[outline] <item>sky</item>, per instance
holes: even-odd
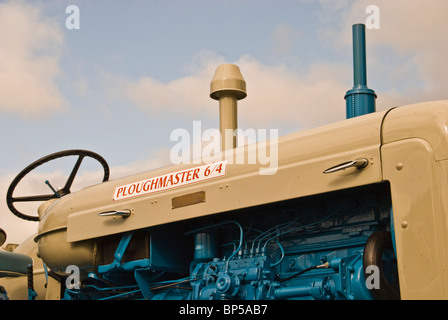
[[[235,0],[231,1],[179,0],[80,0],[0,1],[0,133],[1,137],[0,178],[0,227],[6,231],[9,243],[19,243],[37,231],[37,223],[19,219],[10,212],[6,204],[6,193],[14,177],[28,165],[47,154],[70,149],[87,149],[99,154],[108,161],[113,179],[171,164],[170,151],[176,142],[170,140],[170,134],[179,127],[191,131],[194,121],[201,121],[202,129],[219,127],[218,102],[209,98],[210,82],[217,67],[225,62],[238,65],[247,85],[247,98],[238,102],[238,126],[243,129],[277,129],[279,136],[345,120],[345,93],[353,87],[351,26],[356,23],[370,23],[366,31],[367,43],[368,86],[378,94],[377,111],[424,101],[447,99],[448,50],[447,29],[448,0],[368,0]],[[43,168],[16,187],[25,195],[48,193],[47,178],[56,187],[71,165],[63,162]],[[87,161],[76,181],[76,188],[101,182],[100,167]],[[366,11],[369,5],[376,5],[378,15],[371,21],[373,11]],[[70,10],[74,4],[78,12]]]

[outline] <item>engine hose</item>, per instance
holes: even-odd
[[[389,250],[393,251],[393,247],[391,233],[387,231],[381,230],[373,233],[368,239],[365,245],[363,257],[363,267],[366,280],[368,275],[366,272],[366,268],[373,265],[378,267],[380,271],[379,278],[379,289],[368,289],[373,297],[374,298],[380,300],[400,300],[400,294],[390,285],[385,276],[383,270],[383,253],[385,250]]]

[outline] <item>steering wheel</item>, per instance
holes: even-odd
[[[12,182],[9,187],[6,198],[7,204],[12,213],[20,218],[31,221],[39,221],[39,216],[32,216],[24,214],[16,209],[14,205],[15,202],[21,202],[44,201],[61,197],[71,192],[70,189],[73,183],[75,177],[82,162],[85,157],[89,157],[95,159],[102,165],[104,172],[103,183],[109,179],[109,167],[106,161],[99,155],[93,152],[85,150],[78,150],[69,150],[57,152],[46,156],[34,162],[21,171]],[[33,170],[47,162],[60,158],[70,156],[79,156],[63,188],[57,191],[52,188],[48,181],[45,181],[54,192],[53,194],[38,195],[30,196],[14,197],[13,194],[16,187],[25,176]]]
[[[1,246],[5,243],[7,236],[6,237],[6,232],[2,229],[0,227],[0,246]]]

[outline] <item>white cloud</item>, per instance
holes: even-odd
[[[448,65],[445,61],[448,54],[448,42],[444,41],[448,27],[448,21],[444,15],[448,10],[448,2],[444,0],[396,0],[392,1],[378,0],[373,3],[367,0],[344,2],[339,6],[329,5],[329,0],[320,0],[324,5],[325,17],[333,17],[332,22],[322,26],[321,35],[331,42],[336,49],[351,46],[351,25],[357,23],[365,23],[369,13],[364,12],[369,5],[374,4],[378,7],[380,15],[380,30],[366,30],[368,75],[369,80],[376,80],[378,85],[383,87],[382,91],[377,91],[374,86],[368,85],[378,93],[378,105],[385,108],[396,105],[402,105],[427,100],[446,99],[446,75],[448,71]]]
[[[110,180],[113,180],[128,176],[150,170],[167,166],[172,165],[170,158],[170,150],[167,148],[163,148],[155,152],[152,152],[150,159],[138,160],[128,164],[111,168],[111,176]]]
[[[18,2],[6,2],[0,4],[0,37],[2,41],[0,55],[0,110],[23,115],[40,115],[46,112],[57,110],[64,106],[65,102],[56,85],[56,80],[60,72],[58,63],[63,37],[56,24],[44,16],[39,8],[35,6]]]
[[[309,128],[343,119],[345,115],[345,103],[343,97],[347,88],[343,81],[349,77],[345,76],[350,72],[344,66],[328,63],[320,63],[312,64],[306,73],[300,74],[291,71],[285,65],[269,66],[264,65],[249,57],[244,57],[236,63],[239,64],[247,83],[248,93],[246,100],[241,101],[240,115],[246,121],[250,119],[254,127],[269,127],[269,123],[280,121],[289,125],[296,125],[300,128]]]
[[[400,55],[405,57],[403,65],[409,63],[415,68],[414,79],[411,83],[419,81],[423,84],[416,91],[414,87],[409,88],[408,94],[414,97],[416,92],[425,99],[437,99],[446,98],[446,75],[448,71],[448,64],[446,60],[448,53],[448,43],[445,39],[448,28],[448,21],[445,16],[448,9],[448,2],[443,0],[417,1],[382,1],[377,4],[381,12],[381,28],[372,40],[372,44],[378,46],[390,46]],[[408,79],[401,77],[403,83]],[[394,69],[389,70],[393,76]]]
[[[213,107],[213,101],[209,98],[210,82],[216,68],[219,64],[225,63],[224,59],[210,52],[200,51],[194,58],[191,64],[188,68],[190,75],[182,78],[176,79],[167,83],[161,82],[153,78],[147,77],[143,77],[135,82],[128,81],[124,86],[126,96],[140,108],[149,111],[154,114],[167,113],[181,113],[189,114],[193,113],[200,114],[203,112],[210,114],[216,111]]]
[[[238,65],[246,82],[248,96],[243,100],[239,101],[239,116],[249,127],[258,128],[267,128],[274,121],[305,127],[312,127],[341,119],[345,116],[343,96],[348,89],[344,82],[348,77],[350,71],[343,66],[326,63],[317,63],[310,66],[308,72],[304,74],[298,74],[288,69],[287,65],[265,65],[247,55],[232,63]],[[218,114],[218,102],[213,100],[209,96],[210,82],[218,65],[226,62],[221,56],[209,54],[203,64],[196,64],[196,68],[191,70],[191,75],[165,83],[161,82],[149,77],[144,77],[135,82],[128,82],[126,93],[129,99],[143,109],[155,113],[163,112],[190,115],[197,117],[214,116]]]
[[[365,22],[368,15],[365,10],[371,3],[367,1],[338,1],[320,0],[323,9],[318,16],[321,23],[316,31],[326,48],[335,50],[339,55],[342,51],[347,58],[342,62],[315,61],[299,72],[289,67],[287,63],[265,64],[249,55],[245,55],[234,61],[228,61],[216,53],[208,51],[199,52],[187,70],[187,75],[164,83],[149,75],[133,81],[120,79],[126,98],[139,107],[158,117],[169,114],[184,115],[195,119],[216,118],[218,113],[217,102],[209,98],[209,86],[215,70],[221,63],[233,63],[239,66],[247,84],[248,97],[239,102],[239,123],[251,128],[268,128],[274,124],[305,129],[344,119],[345,115],[344,93],[352,87],[351,45],[351,24]],[[448,42],[442,40],[448,27],[448,21],[442,17],[448,6],[448,2],[441,0],[433,0],[423,3],[417,0],[409,1],[388,1],[382,0],[375,3],[380,8],[381,30],[368,30],[367,41],[368,85],[378,93],[377,109],[381,110],[392,106],[444,98],[446,92],[444,77],[448,70],[448,64],[442,62],[448,54]],[[276,44],[280,55],[291,49],[291,43],[301,36],[300,31],[280,23],[271,33],[271,42]]]
[[[153,112],[191,115],[197,118],[217,115],[217,102],[209,98],[209,84],[215,70],[220,63],[233,63],[239,66],[247,84],[247,98],[239,102],[239,121],[249,127],[269,127],[274,123],[287,125],[302,129],[313,127],[340,120],[345,119],[345,102],[343,97],[353,84],[351,59],[352,35],[352,24],[365,23],[368,16],[366,9],[371,3],[367,1],[337,1],[320,0],[323,10],[319,13],[320,25],[317,32],[322,41],[339,53],[343,50],[349,58],[341,62],[316,61],[300,74],[282,63],[267,65],[246,54],[235,61],[227,61],[215,53],[201,54],[200,63],[195,63],[188,76],[165,83],[150,77],[144,77],[135,82],[128,82],[127,97],[143,109]],[[448,10],[448,2],[444,0],[431,0],[424,3],[418,0],[406,1],[402,0],[392,1],[381,0],[374,3],[380,9],[380,30],[367,30],[367,53],[368,85],[378,93],[377,110],[428,100],[446,99],[446,75],[448,71],[448,64],[444,62],[448,53],[448,42],[443,41],[448,25],[444,15]],[[287,53],[294,38],[301,36],[286,25],[278,25],[271,35],[279,50]]]

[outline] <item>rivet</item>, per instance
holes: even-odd
[[[408,227],[408,222],[405,220],[403,220],[401,224],[402,228],[404,228],[404,229]]]
[[[399,162],[396,164],[396,169],[398,170],[402,170],[403,168],[403,163]]]

